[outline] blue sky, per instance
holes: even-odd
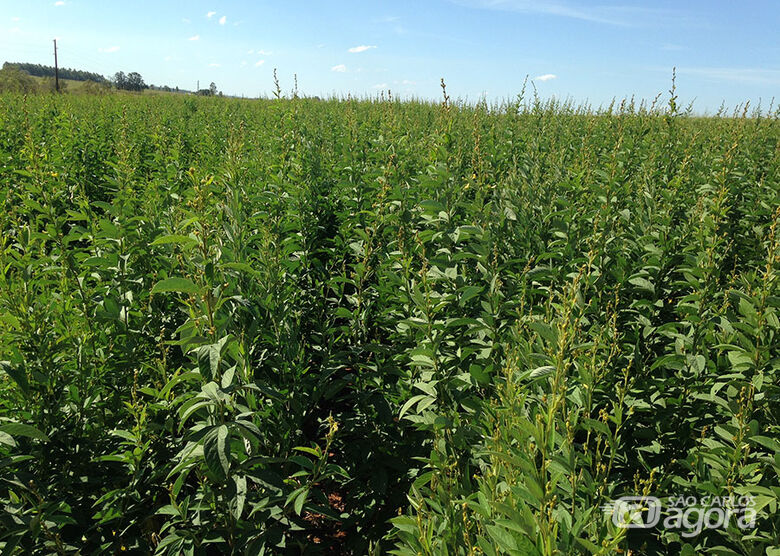
[[[428,0],[299,2],[291,1],[190,1],[0,0],[0,61],[23,61],[52,64],[52,37],[58,37],[60,65],[111,75],[118,70],[140,72],[147,82],[194,89],[198,80],[203,88],[213,81],[226,93],[250,96],[272,92],[273,68],[277,68],[282,87],[289,92],[297,73],[300,91],[310,95],[346,94],[369,95],[391,88],[395,95],[440,98],[439,79],[445,77],[451,97],[471,100],[515,97],[527,75],[543,97],[571,98],[597,105],[627,96],[650,99],[669,88],[673,66],[677,66],[679,97],[685,102],[695,99],[696,111],[715,111],[722,102],[731,107],[747,100],[767,106],[775,94],[780,99],[780,1],[658,1],[652,2],[561,0]]]

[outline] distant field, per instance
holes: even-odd
[[[599,114],[533,98],[499,106],[384,101],[242,100],[171,95],[0,95],[0,514],[0,550],[5,554],[81,553],[236,554],[719,554],[779,555],[780,373],[780,123],[777,113],[693,118],[679,112],[674,97],[661,109],[621,104]],[[641,528],[619,527],[626,516],[601,510],[623,496],[670,498],[734,497],[738,506],[726,521],[697,529],[696,519]]]
[[[146,89],[140,93],[132,93],[128,91],[119,91],[111,88],[109,84],[104,85],[93,82],[73,80],[71,79],[59,79],[62,92],[67,93],[84,94],[107,93],[128,95],[126,94],[163,95],[168,95],[174,93],[156,89]],[[54,78],[46,77],[30,76],[38,85],[43,90],[50,89],[54,90]]]
[[[63,91],[68,92],[83,92],[87,82],[67,79],[59,79],[60,85]],[[53,89],[54,78],[31,76],[40,86],[51,86]]]

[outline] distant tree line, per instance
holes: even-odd
[[[136,91],[140,92],[146,89],[150,89],[168,92],[190,93],[177,87],[147,85],[140,73],[119,71],[110,79],[96,73],[68,68],[58,68],[60,80],[69,80],[86,82],[81,91],[101,94],[109,91],[111,86],[118,90]],[[55,75],[55,67],[38,64],[19,62],[5,62],[0,71],[0,91],[14,91],[28,93],[55,89],[54,79]],[[215,84],[211,83],[210,87],[197,92],[198,95],[213,96],[219,94]],[[67,87],[66,81],[60,81],[60,92]],[[41,77],[42,81],[36,81],[31,77]]]
[[[208,89],[201,89],[196,92],[197,95],[206,96],[214,96],[218,94],[222,97],[222,93],[218,91],[216,84],[212,81]]]
[[[43,77],[34,77],[12,65],[6,63],[0,71],[0,92],[16,92],[26,94],[52,92],[57,90],[54,77],[47,76]],[[109,93],[111,89],[109,81],[97,82],[88,80],[73,86],[73,91],[85,94],[100,95]],[[60,80],[59,87],[59,92],[64,92],[70,90],[69,84],[74,84],[69,80]]]
[[[5,62],[2,69],[13,68],[23,71],[32,76],[43,77],[55,77],[55,68],[52,66],[48,66],[40,64],[26,63],[18,63]],[[77,81],[93,81],[97,83],[105,83],[108,81],[104,76],[97,73],[67,68],[59,68],[59,78]]]

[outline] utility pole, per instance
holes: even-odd
[[[55,72],[55,88],[58,94],[60,90],[59,85],[58,71],[57,50],[57,40],[55,39],[53,40],[54,44],[54,50]]]
[[[199,90],[199,80],[197,80],[196,91],[197,93]]]

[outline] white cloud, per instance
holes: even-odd
[[[370,49],[376,49],[377,47],[378,46],[370,45],[358,45],[360,46],[353,47],[348,49],[348,52],[353,53],[358,53],[366,51]]]
[[[16,22],[18,22],[22,19],[19,17],[13,17],[12,16],[11,21]]]
[[[209,11],[206,15],[207,18],[210,18],[214,16],[218,12],[214,11]]]
[[[338,64],[340,65],[333,66],[330,71],[336,72],[340,72],[342,73],[347,71],[347,67],[343,64]]]
[[[661,46],[661,50],[668,51],[678,51],[683,50],[683,47],[676,44],[666,43]]]
[[[385,89],[389,86],[388,85],[387,83],[380,83],[373,85],[374,90],[375,89]]]
[[[182,22],[186,24],[192,23],[190,22],[192,21],[188,18],[182,18]]]
[[[259,60],[255,63],[255,67],[259,67],[263,65],[265,62],[265,60]]]
[[[226,16],[223,15],[219,20],[219,24],[222,25],[224,25],[226,22]]]
[[[200,38],[200,36],[196,34],[188,39],[190,41],[198,41]]]
[[[260,49],[261,50],[257,50],[257,54],[259,55],[266,56],[270,56],[272,53],[272,51],[268,51]]]
[[[557,75],[553,74],[542,74],[532,79],[535,81],[540,81],[544,82],[558,78],[557,77]]]
[[[164,59],[165,62],[169,62],[173,60],[173,57],[169,55],[170,56],[165,56]]]
[[[242,66],[242,67],[247,65],[247,63],[244,59],[244,61],[242,61],[240,65]]]
[[[64,0],[59,0],[54,3],[54,6],[58,7],[63,6],[66,4]]]
[[[218,63],[211,63],[210,62],[209,67],[219,67],[222,66]]]
[[[103,48],[99,48],[98,51],[102,53],[114,53],[120,50],[120,46],[110,46],[112,47]]]

